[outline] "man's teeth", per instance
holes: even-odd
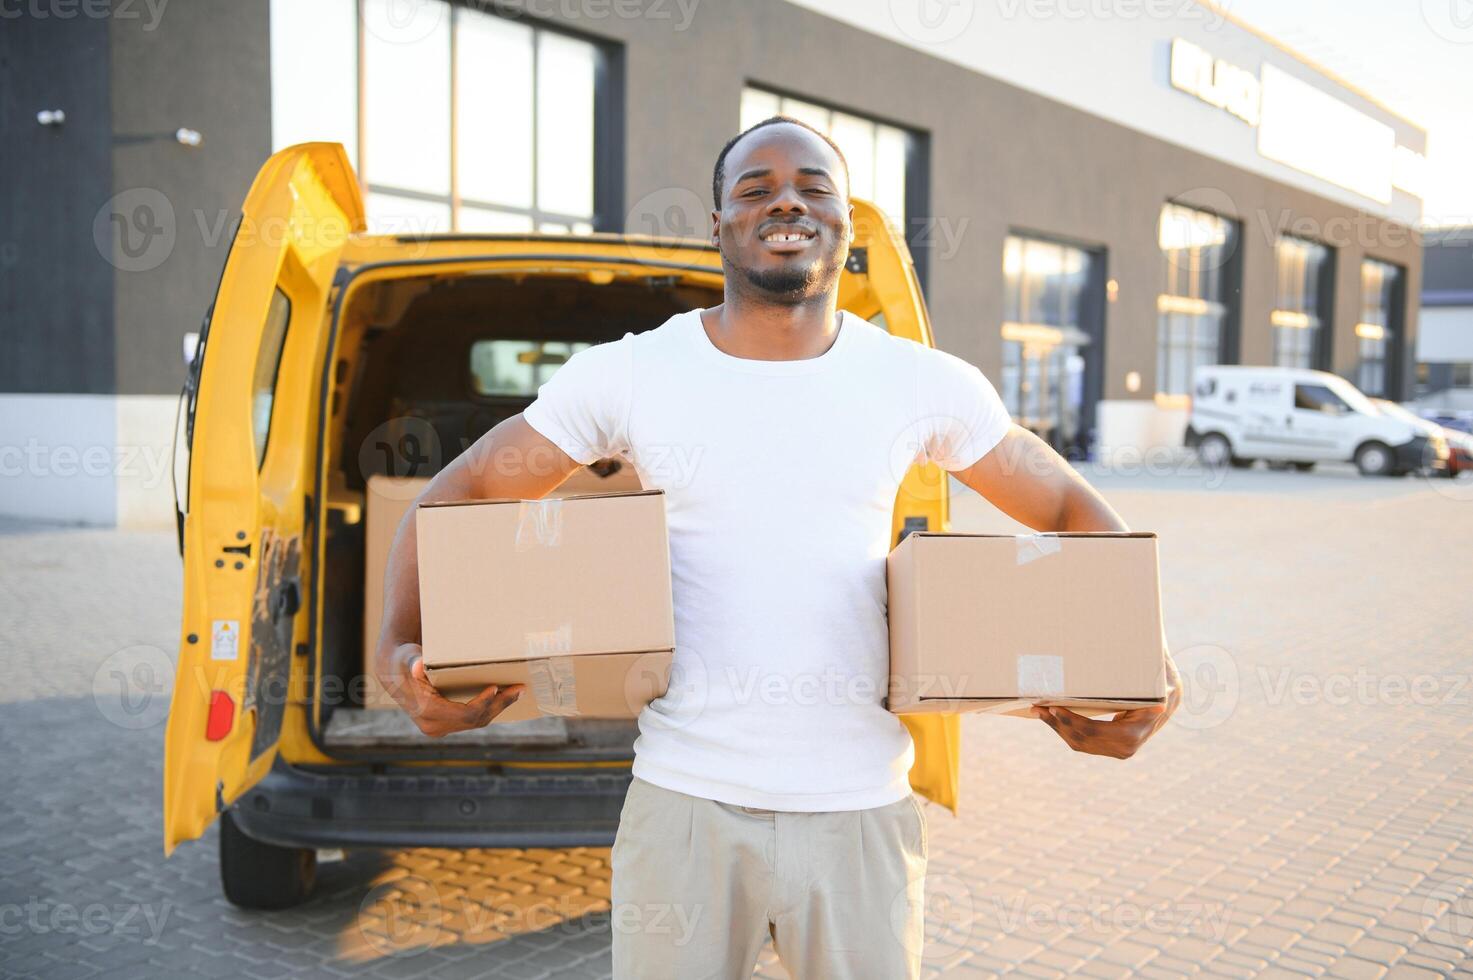
[[[784,242],[800,240],[806,240],[809,236],[799,233],[776,233],[765,236],[764,240],[771,242]]]

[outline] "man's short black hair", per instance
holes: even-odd
[[[802,120],[787,115],[775,115],[753,125],[730,139],[722,149],[717,157],[713,173],[713,200],[716,210],[721,210],[721,195],[725,172],[725,162],[729,153],[736,144],[747,135],[761,128],[778,124],[789,124],[798,126],[816,134],[832,148],[844,169],[846,195],[848,190],[849,176],[847,161],[839,147],[829,136]]]

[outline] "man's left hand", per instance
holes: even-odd
[[[1181,698],[1181,680],[1172,659],[1168,653],[1164,656],[1167,675],[1167,697],[1162,705],[1121,711],[1108,720],[1092,719],[1064,707],[1034,706],[1033,714],[1047,723],[1075,751],[1127,760],[1163,726],[1177,707]]]

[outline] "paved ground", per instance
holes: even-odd
[[[1127,763],[1072,755],[1042,723],[1019,719],[967,718],[963,814],[957,819],[930,806],[928,976],[1185,975],[1473,976],[1473,700],[1469,562],[1473,552],[1473,484],[1362,480],[1345,471],[1231,473],[1221,482],[1187,471],[1102,475],[1095,479],[1133,525],[1159,531],[1170,637],[1191,689],[1189,704],[1147,750]],[[589,977],[607,975],[606,851],[360,853],[323,867],[318,895],[302,910],[250,915],[230,908],[217,893],[214,834],[163,860],[159,824],[162,700],[118,703],[115,668],[138,661],[135,645],[169,651],[175,641],[179,572],[170,536],[0,525],[0,974],[50,977],[291,976],[295,975]],[[432,881],[442,905],[438,929],[418,930],[389,914],[422,891]],[[1006,527],[985,505],[958,503],[958,527]],[[784,976],[768,953],[758,973]]]

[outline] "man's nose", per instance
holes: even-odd
[[[778,213],[792,211],[806,213],[807,207],[802,196],[792,184],[784,184],[779,187],[770,202],[769,213]]]

